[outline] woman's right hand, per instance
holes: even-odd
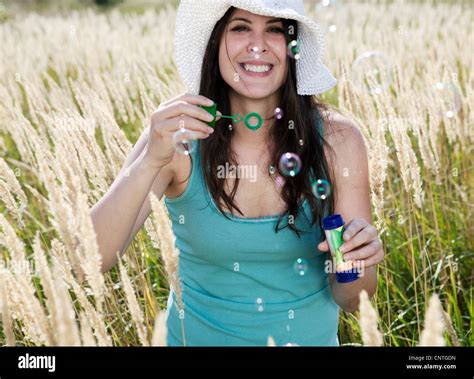
[[[185,93],[165,102],[161,103],[156,111],[152,113],[148,138],[148,142],[145,148],[145,158],[155,166],[161,168],[171,162],[175,152],[172,140],[174,134],[181,128],[192,130],[198,139],[205,139],[215,130],[206,123],[213,121],[213,116],[205,110],[197,106],[199,105],[208,106],[213,105],[213,101],[203,96]]]

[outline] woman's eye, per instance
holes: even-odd
[[[283,29],[279,27],[277,27],[269,29],[273,32],[280,33],[284,33],[284,30]]]
[[[242,26],[237,26],[230,30],[239,32],[242,31],[247,30],[249,29],[245,26],[241,25]]]
[[[249,29],[248,27],[243,25],[239,25],[231,29],[231,31],[241,32],[244,31],[248,31]],[[284,32],[283,28],[279,27],[275,27],[268,29],[273,33],[284,33]]]

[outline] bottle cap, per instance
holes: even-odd
[[[357,268],[351,268],[353,269],[341,272],[336,272],[336,278],[337,282],[342,283],[346,283],[354,281],[358,279],[359,277],[357,270]]]
[[[329,230],[337,228],[344,225],[343,217],[339,214],[333,214],[322,219],[322,225],[324,230]]]

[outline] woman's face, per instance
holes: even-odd
[[[287,47],[284,32],[283,22],[276,18],[257,15],[237,8],[230,19],[219,47],[219,64],[220,72],[223,78],[233,91],[242,96],[253,99],[261,99],[273,95],[282,86],[286,79],[287,65]]]

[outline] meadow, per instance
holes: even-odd
[[[26,11],[0,17],[0,254],[0,345],[32,346],[37,345],[165,345],[166,331],[163,314],[171,283],[180,284],[175,274],[179,257],[162,200],[154,198],[152,214],[118,265],[104,275],[100,271],[100,258],[89,210],[111,186],[132,146],[149,122],[150,114],[164,101],[186,90],[173,63],[174,2],[157,7],[113,8],[106,11],[88,8],[55,12]],[[322,98],[358,123],[366,142],[369,158],[373,218],[383,240],[386,256],[378,268],[378,289],[371,304],[362,296],[361,310],[353,314],[341,313],[339,336],[341,345],[413,346],[431,344],[454,346],[472,346],[474,229],[473,224],[474,143],[473,8],[464,2],[353,1],[322,8],[308,1],[308,14],[320,22],[326,41],[325,61],[339,83]]]

